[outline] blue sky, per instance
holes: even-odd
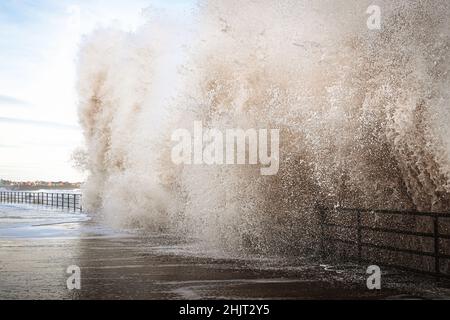
[[[107,26],[114,22],[114,26],[129,31],[133,31],[145,22],[141,14],[141,10],[149,7],[162,8],[167,12],[182,16],[194,6],[195,0],[64,0],[1,0],[0,5],[0,178],[18,180],[61,180],[78,181],[83,179],[83,175],[72,168],[69,157],[75,148],[83,144],[81,130],[78,125],[76,108],[77,98],[75,89],[76,73],[75,62],[81,38],[99,26]]]

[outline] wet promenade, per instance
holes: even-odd
[[[196,245],[165,235],[139,234],[109,230],[90,221],[86,216],[45,211],[37,212],[34,208],[0,205],[0,299],[266,299],[353,299],[438,298],[450,297],[450,290],[432,280],[399,274],[395,271],[386,271],[382,279],[382,290],[367,290],[364,266],[347,264],[336,266],[324,265],[310,258],[289,259],[249,257],[245,259],[224,259],[219,253],[203,251]],[[81,270],[81,290],[67,290],[66,281],[69,276],[65,271],[69,265],[78,265]]]

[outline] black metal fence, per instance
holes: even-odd
[[[330,246],[335,248],[338,243],[350,246],[355,254],[348,256],[362,262],[368,262],[431,275],[441,278],[450,278],[449,270],[450,257],[448,253],[450,249],[450,235],[443,233],[444,229],[449,230],[450,220],[450,213],[406,211],[360,209],[350,208],[332,208],[319,207],[321,232],[321,250],[323,254],[330,253]],[[377,253],[380,257],[387,252],[405,254],[408,258],[401,261],[412,262],[412,257],[426,257],[431,260],[425,268],[418,263],[409,263],[409,265],[401,264],[395,258],[393,262],[383,262],[373,258],[373,253]],[[393,221],[393,217],[399,217],[404,220],[417,219],[426,219],[419,221],[415,220],[408,228],[391,228],[389,221]],[[420,248],[405,248],[415,243]],[[385,225],[379,223],[380,217],[384,217]],[[406,236],[406,239],[398,240],[399,236]],[[387,239],[387,241],[375,241],[378,239]],[[417,229],[424,229],[428,231],[418,231]],[[425,247],[430,250],[421,250]],[[428,239],[428,244],[423,239]]]
[[[0,203],[22,203],[40,205],[45,206],[49,206],[55,208],[77,212],[81,212],[82,210],[81,194],[69,193],[57,193],[37,192],[3,191],[0,194]]]

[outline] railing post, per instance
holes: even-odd
[[[358,259],[360,263],[362,259],[362,238],[361,219],[361,212],[359,211],[357,211],[357,249]]]
[[[440,261],[439,257],[440,255],[439,236],[439,224],[438,215],[435,215],[434,218],[433,228],[434,238],[434,243],[435,263],[435,272],[438,276],[440,273]]]
[[[320,226],[321,233],[320,238],[321,236],[320,243],[320,251],[323,259],[325,256],[325,218],[326,220],[325,212],[325,208],[322,206],[317,206],[318,210],[319,210]]]

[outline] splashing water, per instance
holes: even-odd
[[[442,210],[450,210],[450,79],[449,75],[450,57],[450,3],[446,1],[376,1],[382,11],[382,30],[369,30],[366,25],[368,1],[253,1],[221,0],[201,5],[194,21],[187,26],[168,18],[152,19],[133,34],[110,29],[99,30],[86,39],[79,56],[79,113],[87,146],[89,177],[84,187],[85,207],[103,216],[107,222],[115,225],[177,232],[207,240],[210,244],[238,254],[241,250],[279,253],[306,248],[315,236],[314,203],[384,208]],[[280,128],[280,168],[276,176],[260,176],[258,166],[196,165],[175,166],[171,160],[171,133],[178,128],[191,128],[194,121],[201,121],[206,128]]]

